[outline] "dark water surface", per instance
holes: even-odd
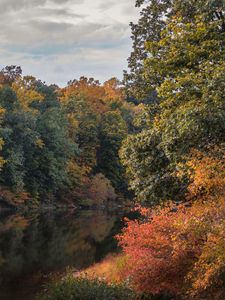
[[[49,273],[63,272],[68,266],[74,268],[81,269],[86,267],[101,259],[109,253],[116,250],[117,246],[113,236],[120,231],[123,225],[121,220],[125,213],[116,211],[112,212],[96,211],[61,212],[52,211],[28,214],[0,214],[0,300],[32,300],[36,298],[36,294],[40,291],[42,285],[49,280]]]

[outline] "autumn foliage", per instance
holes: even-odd
[[[118,79],[112,78],[103,84],[92,78],[82,77],[78,80],[71,80],[66,87],[60,88],[56,85],[48,85],[32,76],[22,76],[22,69],[13,65],[0,69],[0,171],[1,175],[0,184],[0,206],[41,205],[48,202],[54,205],[80,205],[80,201],[84,201],[85,206],[97,206],[105,204],[108,199],[115,200],[117,193],[127,193],[127,184],[122,165],[118,153],[123,140],[132,126],[132,119],[134,106],[126,101],[122,85]]]
[[[122,234],[117,237],[127,259],[127,264],[124,269],[125,277],[129,279],[134,288],[140,291],[148,293],[159,294],[163,293],[175,296],[182,296],[186,295],[188,299],[223,299],[225,282],[225,245],[224,241],[225,237],[225,188],[224,190],[225,176],[224,159],[221,148],[213,151],[208,151],[208,156],[196,151],[192,159],[188,164],[192,169],[192,182],[189,187],[189,197],[195,197],[199,200],[188,204],[176,206],[172,203],[166,207],[152,210],[148,209],[141,209],[142,217],[141,221],[127,221],[127,225]]]

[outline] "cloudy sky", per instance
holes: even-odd
[[[14,64],[22,67],[24,75],[33,75],[49,83],[56,83],[63,87],[69,79],[78,78],[83,75],[96,78],[103,81],[114,76],[122,79],[122,70],[126,68],[131,46],[129,22],[138,20],[138,12],[135,7],[135,0],[0,0],[0,9],[1,13],[0,24],[0,68],[5,66]]]

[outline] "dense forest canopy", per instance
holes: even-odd
[[[95,79],[82,77],[78,80],[70,81],[64,89],[54,85],[47,85],[31,76],[22,76],[22,68],[15,66],[6,66],[0,73],[1,137],[1,183],[2,195],[8,199],[11,204],[18,204],[25,201],[30,197],[39,201],[44,198],[53,197],[60,198],[65,193],[69,193],[71,197],[88,198],[97,193],[96,197],[115,197],[115,192],[119,193],[128,191],[124,175],[124,170],[120,162],[118,152],[123,139],[133,127],[132,123],[135,113],[134,105],[130,104],[125,101],[124,91],[119,81],[115,78],[110,79],[102,85]]]

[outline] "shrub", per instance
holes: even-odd
[[[125,300],[129,299],[130,300],[135,299],[135,294],[132,290],[125,286],[121,285],[108,284],[103,281],[96,279],[90,279],[83,277],[74,277],[71,273],[59,282],[55,283],[46,294],[41,297],[41,300],[82,300],[80,299],[89,300],[112,300],[116,299],[121,300]]]
[[[128,258],[125,268],[125,276],[130,279],[132,285],[138,291],[155,294],[166,293],[178,296],[190,293],[193,300],[195,295],[199,297],[213,289],[216,283],[217,289],[224,289],[225,281],[220,278],[225,275],[225,246],[224,242],[225,232],[225,201],[222,197],[217,203],[212,202],[208,203],[195,203],[191,208],[179,207],[177,212],[170,208],[163,209],[157,215],[151,215],[151,219],[146,222],[128,221],[128,225],[118,237],[124,252]]]
[[[66,277],[52,285],[42,296],[38,297],[38,300],[101,300],[171,300],[171,298],[166,296],[160,295],[156,295],[156,296],[148,294],[138,293],[123,284],[109,284],[102,280],[92,278],[92,279],[83,276],[75,277],[70,272]]]

